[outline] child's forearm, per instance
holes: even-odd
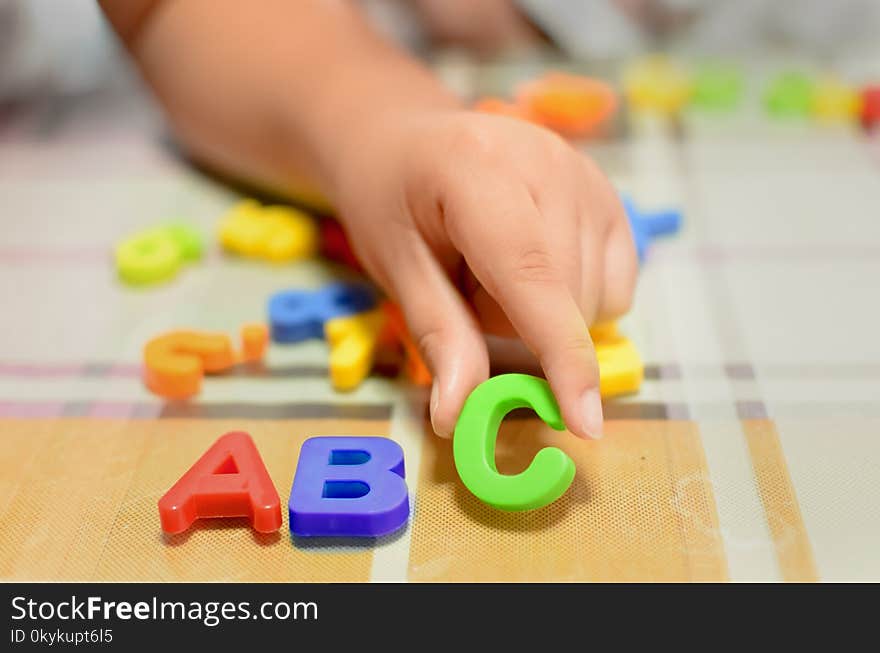
[[[428,71],[374,33],[355,7],[343,0],[264,0],[246,3],[227,0],[145,0],[122,2],[101,0],[105,12],[163,104],[179,137],[196,157],[224,172],[295,194],[319,192],[333,202],[336,159],[351,136],[391,119],[401,110],[455,107],[457,100]]]

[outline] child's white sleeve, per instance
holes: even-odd
[[[105,77],[118,59],[112,39],[95,0],[0,0],[0,100],[27,95],[45,90],[55,93],[77,92],[93,88]]]
[[[567,55],[577,58],[600,58],[627,55],[640,50],[644,45],[644,38],[639,27],[611,0],[515,0],[523,12]]]
[[[620,0],[515,0],[519,7],[567,54],[574,57],[604,57],[628,55],[648,49],[672,47],[710,54],[717,53],[736,54],[747,53],[757,48],[783,46],[820,53],[858,47],[865,44],[877,45],[880,28],[880,0],[660,0],[647,0],[637,3]]]

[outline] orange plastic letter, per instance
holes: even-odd
[[[263,357],[268,344],[268,328],[262,324],[244,325],[241,332],[242,354],[236,354],[233,349],[231,339],[224,334],[182,330],[166,333],[148,342],[144,349],[144,379],[148,389],[161,396],[172,399],[185,399],[199,393],[203,374],[222,372],[241,362],[253,362]]]

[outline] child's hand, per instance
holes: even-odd
[[[622,205],[606,178],[590,160],[549,131],[514,119],[454,110],[437,110],[390,120],[387,115],[366,127],[362,124],[339,157],[333,181],[335,200],[356,252],[369,272],[402,307],[410,329],[435,377],[431,398],[431,421],[439,435],[450,436],[466,396],[490,374],[484,332],[505,335],[518,334],[538,359],[554,391],[569,429],[583,438],[602,435],[602,408],[598,389],[599,373],[587,325],[620,316],[630,307],[637,275],[637,259]]]
[[[466,396],[489,375],[489,359],[483,333],[518,334],[543,367],[570,430],[581,436],[601,435],[602,417],[596,361],[587,325],[625,313],[631,302],[638,264],[622,206],[606,179],[591,162],[549,131],[514,119],[462,111],[459,100],[427,70],[372,30],[353,2],[264,0],[259,3],[142,0],[126,2],[101,1],[105,11],[163,104],[178,135],[195,157],[226,173],[295,193],[308,189],[319,191],[337,208],[363,264],[390,295],[397,300],[435,378],[431,402],[432,421],[439,434],[450,435]]]

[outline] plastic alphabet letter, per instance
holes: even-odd
[[[813,93],[811,106],[813,114],[817,119],[828,122],[841,121],[853,121],[857,119],[862,109],[862,98],[857,88],[851,86],[838,79],[832,77],[822,79],[816,82]]]
[[[172,535],[187,530],[197,518],[235,517],[249,517],[255,530],[266,533],[278,531],[282,523],[279,496],[251,437],[246,432],[230,432],[220,437],[158,502],[162,530]]]
[[[662,55],[653,55],[636,61],[628,66],[624,73],[623,85],[631,108],[637,111],[645,111],[668,116],[677,114],[690,99],[693,89],[693,84],[690,71]]]
[[[880,122],[880,84],[866,86],[862,89],[861,98],[861,121],[864,128],[868,131]]]
[[[343,264],[359,272],[364,271],[352,248],[344,230],[337,220],[326,216],[320,220],[319,228],[320,232],[320,244],[321,254],[326,258]]]
[[[324,325],[328,320],[338,317],[355,314],[374,308],[376,301],[373,291],[365,284],[343,283],[332,283],[316,290],[291,290],[278,292],[270,298],[268,309],[272,340],[278,343],[291,343],[313,338],[322,338],[324,334]]]
[[[115,254],[117,270],[121,280],[133,285],[146,285],[166,281],[174,277],[184,262],[197,260],[202,256],[202,235],[192,227],[184,223],[170,223],[163,226],[142,231],[128,238],[117,246]]]
[[[718,62],[705,62],[699,67],[694,80],[691,102],[695,105],[704,109],[720,111],[731,109],[739,102],[743,87],[743,81],[741,71],[732,65]]]
[[[289,502],[289,518],[291,533],[300,537],[323,536],[349,536],[376,537],[396,531],[407,521],[409,514],[409,500],[405,477],[403,450],[397,443],[385,437],[312,437],[302,444]]]
[[[219,230],[220,242],[226,250],[243,256],[260,258],[276,262],[296,260],[312,256],[317,248],[317,228],[313,219],[309,216],[291,207],[285,206],[263,206],[255,200],[244,200],[235,205],[221,221]]]
[[[331,381],[336,390],[344,391],[356,388],[371,371],[378,342],[385,320],[385,313],[378,309],[350,316],[334,318],[325,323],[325,337],[331,348],[329,362]]]
[[[632,231],[639,261],[643,262],[650,244],[656,238],[677,233],[681,226],[682,217],[680,212],[672,209],[652,212],[645,212],[640,210],[632,199],[625,195],[620,195]]]
[[[393,342],[398,342],[402,347],[405,353],[405,370],[408,377],[413,384],[420,386],[429,386],[432,381],[432,374],[422,358],[417,345],[408,331],[403,313],[398,305],[389,301],[384,301],[381,307],[386,317],[383,329],[380,333],[379,339],[384,345]]]
[[[517,104],[533,121],[543,125],[567,137],[581,138],[593,135],[613,114],[617,106],[617,97],[612,87],[602,80],[560,72],[550,72],[539,78],[517,87]]]
[[[814,88],[814,82],[808,75],[795,71],[786,71],[774,78],[766,90],[764,96],[764,102],[767,110],[771,115],[781,117],[794,117],[807,115],[813,102]]]
[[[527,469],[516,475],[502,475],[497,470],[495,460],[497,432],[503,417],[513,409],[531,407],[545,423],[557,430],[565,430],[558,405],[546,381],[526,374],[507,374],[490,378],[475,389],[466,400],[456,426],[453,442],[454,461],[460,477],[464,484],[477,498],[501,510],[520,511],[540,508],[553,502],[565,492],[574,478],[575,466],[571,458],[558,448],[547,447],[539,451]]]
[[[605,323],[592,326],[590,330],[597,356],[600,372],[600,393],[603,398],[607,398],[637,392],[644,378],[644,367],[641,357],[632,342],[620,334],[615,323]]]
[[[168,332],[149,341],[144,348],[144,361],[143,374],[145,383],[149,390],[161,396],[171,399],[185,399],[199,393],[204,374],[222,372],[241,362],[253,362],[262,358],[268,345],[268,328],[261,324],[244,325],[241,330],[242,352],[237,355],[233,350],[231,340],[226,334],[183,330]]]

